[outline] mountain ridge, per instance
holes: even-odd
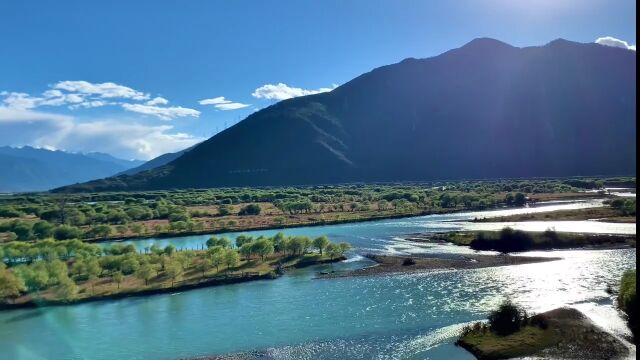
[[[239,123],[207,140],[165,166],[136,175],[111,178],[57,190],[64,191],[129,190],[234,186],[259,186],[374,181],[418,181],[434,179],[561,176],[635,173],[635,52],[591,43],[587,44],[558,39],[541,46],[517,47],[490,38],[478,38],[460,47],[430,58],[405,60],[373,69],[328,92],[285,100],[256,112]]]

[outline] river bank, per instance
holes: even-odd
[[[305,255],[301,256],[291,256],[287,258],[274,260],[270,262],[247,268],[242,271],[227,272],[221,275],[206,277],[201,277],[197,271],[192,271],[189,278],[170,285],[161,282],[156,285],[146,286],[140,284],[132,289],[123,289],[122,291],[88,294],[91,284],[85,283],[84,295],[71,299],[58,299],[50,298],[51,294],[46,293],[42,296],[25,295],[10,303],[0,301],[0,311],[24,308],[37,308],[45,306],[61,306],[134,297],[139,297],[171,293],[176,293],[189,290],[261,280],[273,280],[283,275],[287,269],[299,269],[317,265],[339,262],[345,260],[344,256],[330,258],[317,255]],[[113,280],[104,279],[103,284],[113,283]]]
[[[529,231],[460,231],[441,234],[412,234],[406,237],[406,240],[423,243],[449,243],[460,246],[468,246],[475,250],[487,250],[494,251],[517,252],[540,250],[575,249],[597,249],[604,250],[636,247],[636,235],[610,234],[602,234],[558,233],[554,231],[537,232]]]
[[[517,265],[544,262],[558,260],[562,258],[544,257],[512,256],[504,255],[482,255],[478,254],[461,256],[457,259],[441,258],[429,257],[425,255],[399,256],[370,254],[365,256],[376,263],[375,265],[345,272],[324,274],[318,278],[323,279],[327,278],[348,277],[391,275],[419,272],[426,272],[436,270],[450,270],[473,269]]]
[[[496,217],[491,217],[474,219],[473,222],[510,222],[533,221],[564,221],[569,220],[573,221],[586,220],[594,220],[606,222],[623,223],[636,223],[636,216],[624,216],[619,210],[608,207],[599,207],[595,208],[588,208],[552,211],[541,213],[516,214],[512,215]]]
[[[115,234],[105,237],[83,239],[83,241],[96,243],[120,241],[139,240],[154,238],[168,238],[181,236],[210,235],[232,232],[259,231],[264,230],[283,230],[301,227],[312,227],[356,223],[363,223],[381,220],[398,219],[431,215],[441,215],[475,211],[482,211],[469,207],[460,206],[452,208],[445,208],[437,207],[412,211],[394,210],[359,211],[349,211],[328,213],[282,214],[263,214],[249,217],[237,216],[228,216],[220,218],[225,225],[221,227],[179,231],[153,231],[153,223],[148,224],[146,233],[142,234],[127,233],[123,234]],[[535,205],[546,202],[576,201],[606,198],[610,196],[594,193],[584,193],[576,192],[570,193],[536,194],[530,196],[530,204]],[[519,208],[512,206],[499,206],[487,208],[482,210],[506,210]],[[284,219],[284,223],[275,222],[276,218]],[[235,225],[228,225],[230,221]]]

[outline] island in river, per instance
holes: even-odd
[[[133,245],[118,244],[104,248],[76,240],[55,242],[45,241],[34,243],[11,243],[0,247],[0,256],[9,260],[8,267],[0,261],[0,309],[72,304],[90,301],[157,294],[248,281],[278,278],[288,268],[298,268],[344,260],[344,251],[351,247],[348,243],[333,243],[324,235],[313,240],[304,236],[287,237],[279,233],[272,237],[258,237],[240,236],[235,239],[235,248],[228,239],[212,237],[207,243],[208,249],[180,251],[171,245],[164,248],[152,247],[148,252],[138,253]],[[318,252],[312,251],[313,246]]]

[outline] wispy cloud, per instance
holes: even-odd
[[[122,106],[126,110],[142,114],[155,116],[161,119],[166,120],[171,120],[178,117],[199,117],[200,111],[194,109],[186,108],[178,106],[174,107],[162,107],[150,105],[141,104],[137,104],[123,103]]]
[[[337,87],[337,85],[333,85],[332,87],[316,89],[317,90],[297,88],[289,86],[283,83],[276,84],[266,84],[256,89],[252,94],[253,97],[261,99],[278,100],[283,100],[301,96],[311,95],[331,91]]]
[[[104,98],[117,98],[139,100],[147,100],[150,96],[141,92],[128,87],[110,82],[100,83],[92,83],[85,81],[61,81],[54,85],[52,89],[58,89],[80,94],[93,95]]]
[[[595,43],[606,46],[617,47],[626,49],[636,51],[636,45],[634,44],[630,44],[626,41],[609,36],[604,36],[606,37],[601,37],[595,40]]]
[[[225,111],[241,109],[250,106],[250,104],[245,104],[228,100],[223,96],[213,98],[200,100],[199,103],[201,105],[213,105],[217,109]]]
[[[162,97],[155,97],[151,100],[150,95],[123,85],[116,84],[111,82],[99,83],[93,83],[85,81],[60,81],[38,96],[33,96],[27,93],[2,91],[0,95],[4,97],[1,102],[3,107],[24,110],[47,106],[56,107],[65,105],[71,110],[94,108],[112,105],[119,105],[126,110],[146,115],[154,116],[164,120],[169,120],[180,117],[199,117],[200,112],[196,110],[179,106],[167,107],[161,106],[168,104],[168,100]]]

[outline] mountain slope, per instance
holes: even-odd
[[[0,147],[0,192],[43,191],[57,187],[101,178],[115,174],[139,163],[138,161],[130,161],[114,158],[109,155],[97,153],[85,154],[76,154],[59,151],[53,151],[25,146],[21,148]]]
[[[167,153],[159,156],[141,164],[137,166],[124,171],[116,175],[133,175],[145,171],[154,169],[165,165],[181,156],[188,151],[195,147],[195,145],[184,150],[172,153]]]
[[[635,174],[636,58],[634,51],[591,44],[582,44],[559,39],[544,46],[519,48],[491,39],[477,39],[464,46],[428,59],[408,59],[396,64],[381,67],[360,76],[330,92],[286,100],[257,112],[236,125],[202,143],[166,166],[132,176],[111,178],[61,190],[66,191],[306,184],[364,181],[396,181],[436,179]]]

